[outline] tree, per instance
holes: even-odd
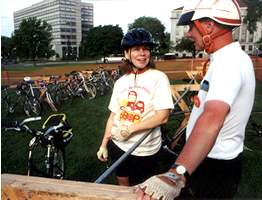
[[[154,47],[153,53],[158,54],[163,54],[168,52],[169,51],[170,43],[170,35],[169,33],[165,33],[165,28],[161,21],[156,18],[150,17],[146,17],[145,16],[135,19],[134,23],[128,25],[128,28],[129,30],[133,28],[143,28],[151,33],[155,44],[155,49]]]
[[[54,55],[56,51],[52,50],[51,40],[52,42],[52,34],[51,32],[52,28],[50,24],[43,20],[35,18],[28,18],[23,20],[17,30],[15,30],[13,36],[17,54],[19,58],[30,59],[31,59],[35,62],[37,58],[49,58]]]
[[[185,37],[184,37],[178,41],[175,47],[175,50],[180,51],[186,51],[192,53],[193,57],[197,56],[196,55],[196,51],[194,46],[194,42],[191,40]]]
[[[111,25],[107,25],[105,26],[100,26],[92,28],[88,31],[86,36],[82,41],[80,47],[80,57],[82,58],[89,57],[87,58],[92,58],[105,57],[114,54],[114,55],[119,54],[122,52],[121,45],[121,40],[123,36],[123,32],[121,28],[117,25],[115,26]]]
[[[256,42],[256,45],[259,50],[262,51],[262,38],[260,38],[259,41]]]
[[[262,5],[261,7],[262,1],[260,0],[247,0],[248,9],[247,12],[247,16],[244,18],[244,22],[247,23],[247,26],[250,33],[254,33],[257,29],[257,24],[256,26],[257,21],[258,21],[262,19]]]
[[[1,59],[2,57],[3,61],[5,61],[15,58],[15,51],[14,44],[12,38],[7,37],[5,36],[1,36]]]

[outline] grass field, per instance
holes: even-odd
[[[100,96],[93,100],[87,100],[77,99],[71,104],[65,104],[63,107],[61,112],[66,113],[70,124],[73,127],[74,137],[70,144],[66,147],[66,160],[67,172],[66,179],[82,181],[93,182],[97,179],[107,167],[107,163],[101,163],[96,157],[96,153],[99,147],[103,135],[104,129],[109,112],[107,108],[110,98],[110,94],[104,96]],[[242,181],[236,199],[262,198],[262,137],[256,136],[249,126],[247,131],[246,142],[247,150],[244,151],[244,167]],[[27,148],[30,136],[22,133],[6,132],[2,130],[1,139],[1,173],[27,174]],[[262,81],[257,82],[256,95],[254,110],[262,110]],[[21,113],[16,113],[16,114],[5,119],[1,119],[2,127],[9,121],[25,119],[25,116]],[[43,116],[41,122],[35,122],[31,124],[35,128],[39,128],[45,120],[51,113],[46,111]],[[109,183],[115,183],[113,175],[111,175],[106,182]],[[262,118],[261,114],[256,116],[256,120],[260,120],[260,124]]]

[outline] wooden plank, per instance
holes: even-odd
[[[198,84],[177,84],[175,85],[171,85],[171,90],[175,90],[179,92],[184,91],[185,91],[188,87],[190,91],[199,91],[200,87],[200,85]]]
[[[47,178],[33,177],[20,175],[8,174],[1,174],[1,193],[2,199],[19,200],[56,200],[135,200],[136,196],[134,192],[134,188],[130,187],[111,185],[90,183],[65,180],[51,179]]]

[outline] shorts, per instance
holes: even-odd
[[[159,151],[155,154],[150,156],[140,156],[130,155],[115,169],[116,176],[121,177],[129,177],[130,183],[132,183],[132,180],[139,183],[142,182],[153,175],[155,175],[159,173],[159,168],[157,163],[158,161]],[[108,144],[109,157],[110,161],[110,165],[112,165],[118,158],[122,156],[125,152],[119,148],[116,144],[110,140]]]
[[[207,158],[203,161],[195,171],[188,180],[186,189],[181,193],[181,196],[187,196],[189,190],[194,199],[219,199],[223,198],[224,199],[233,198],[237,191],[241,176],[242,168],[242,154],[239,154],[235,159],[229,160],[222,160]],[[185,199],[190,199],[189,197]]]

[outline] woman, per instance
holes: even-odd
[[[108,157],[108,151],[113,162],[117,160],[121,155],[127,151],[145,134],[149,132],[152,128],[156,127],[150,134],[136,149],[128,158],[117,167],[116,174],[119,185],[129,186],[132,182],[132,178],[137,177],[144,179],[153,174],[157,155],[161,147],[161,136],[160,125],[167,122],[170,110],[173,108],[173,104],[169,81],[166,75],[162,72],[154,69],[154,64],[150,58],[153,45],[151,34],[142,28],[137,28],[128,31],[121,41],[121,45],[124,50],[125,59],[122,68],[124,75],[116,81],[109,106],[111,113],[108,119],[102,143],[97,154],[99,160],[103,161],[107,161]]]

